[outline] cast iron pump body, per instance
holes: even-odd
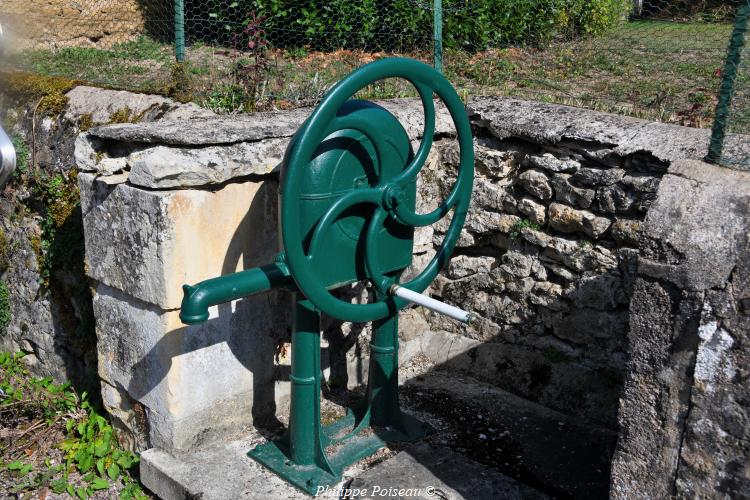
[[[318,487],[339,482],[344,467],[378,450],[388,442],[408,442],[421,438],[430,428],[400,410],[398,398],[398,312],[412,301],[430,306],[430,299],[419,298],[448,260],[459,237],[468,209],[472,192],[474,156],[471,130],[464,106],[450,83],[430,66],[405,58],[382,59],[361,67],[335,85],[292,138],[281,168],[280,222],[283,250],[272,264],[199,283],[194,286],[185,285],[180,319],[188,325],[208,320],[208,307],[280,286],[294,291],[295,302],[292,338],[291,401],[289,427],[283,438],[257,446],[249,455],[304,491],[315,493]],[[323,427],[320,420],[320,312],[345,321],[361,322],[374,321],[367,396],[362,408],[352,408],[345,418]],[[430,152],[435,126],[434,94],[442,100],[454,121],[460,150],[458,175],[449,194],[433,212],[418,215],[415,210],[417,177]],[[418,90],[424,111],[425,122],[420,147],[413,153],[407,133],[392,113],[371,102],[351,99],[360,89],[386,78],[404,78]],[[440,248],[425,268],[409,282],[400,283],[401,274],[411,265],[414,228],[433,224],[450,213],[451,221]],[[335,297],[330,291],[362,280],[372,283],[376,299],[366,304],[353,304]],[[452,316],[468,321],[468,314],[444,304]]]

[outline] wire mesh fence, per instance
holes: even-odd
[[[4,69],[15,69],[65,77],[117,88],[164,93],[223,112],[313,105],[333,83],[361,64],[389,55],[403,55],[432,62],[436,50],[442,57],[444,72],[462,95],[503,95],[583,106],[696,127],[711,128],[725,70],[724,63],[738,8],[749,0],[394,0],[99,0],[4,0],[0,13]],[[750,133],[750,108],[746,59],[740,56],[731,104],[724,119],[729,133]],[[363,91],[369,97],[396,97],[416,95],[406,82],[386,81]],[[436,7],[440,7],[442,33],[435,33]]]

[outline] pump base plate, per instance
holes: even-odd
[[[417,441],[433,430],[430,426],[405,413],[400,414],[398,428],[392,427],[377,428],[364,426],[358,431],[355,414],[349,410],[344,418],[322,427],[321,439],[324,451],[333,473],[317,465],[298,465],[292,462],[286,437],[259,445],[249,452],[248,456],[262,464],[288,482],[305,492],[314,495],[318,492],[318,487],[333,485],[341,480],[343,470],[350,465],[376,452],[388,443],[403,443]],[[356,430],[347,433],[350,428]]]

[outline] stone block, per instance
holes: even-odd
[[[536,170],[528,170],[518,175],[518,184],[528,192],[541,200],[549,200],[553,194],[553,190],[548,178],[543,172]]]
[[[619,184],[602,188],[598,190],[594,206],[597,210],[608,213],[631,213],[637,210],[638,192],[627,190]]]
[[[610,220],[604,217],[597,216],[589,211],[574,209],[566,205],[555,203],[549,205],[549,222],[551,227],[565,233],[582,232],[592,237],[597,238],[607,232],[611,224]]]
[[[541,231],[526,227],[521,229],[521,234],[523,239],[534,245],[536,245],[543,248],[549,245],[552,239],[551,236]]]
[[[449,264],[447,272],[448,277],[455,279],[459,279],[479,273],[486,273],[490,271],[495,262],[496,258],[482,256],[476,257],[461,255],[452,258]]]
[[[576,172],[581,166],[580,162],[572,159],[560,159],[549,153],[547,153],[541,156],[530,155],[525,158],[522,165],[545,170],[555,173],[560,172]]]
[[[475,155],[477,168],[480,172],[484,170],[490,178],[506,178],[514,171],[517,165],[513,156],[510,152],[498,150],[475,144]]]
[[[543,205],[535,201],[530,197],[523,197],[518,203],[517,207],[519,211],[528,217],[533,222],[539,225],[544,225],[546,222],[546,207]]]
[[[475,205],[483,210],[502,212],[507,198],[505,190],[505,185],[496,181],[492,181],[482,177],[477,177],[474,182],[472,197]]]
[[[97,127],[91,130],[92,134],[100,138],[123,142],[149,144],[160,144],[182,146],[199,146],[228,144],[257,141],[270,138],[291,137],[310,115],[312,108],[298,108],[293,110],[263,112],[226,116],[206,115],[187,120],[180,116],[155,123],[127,123]],[[413,139],[421,137],[423,130],[422,104],[418,99],[391,99],[376,102],[395,115],[404,127],[409,137]],[[449,113],[442,103],[437,103],[435,107],[435,133],[440,136],[455,133]]]
[[[86,255],[89,276],[102,283],[125,292],[134,298],[167,309],[179,308],[182,297],[182,285],[269,263],[279,248],[276,224],[276,182],[272,177],[263,182],[245,182],[228,184],[214,191],[202,190],[157,191],[141,189],[124,183],[112,185],[89,174],[80,174],[79,179],[83,202]]]
[[[221,184],[235,178],[253,175],[262,175],[270,173],[280,164],[289,141],[289,138],[271,138],[260,141],[221,146],[210,146],[202,148],[179,148],[158,146],[135,152],[126,161],[131,167],[129,182],[134,185],[155,189]]]
[[[750,242],[748,238],[748,218],[750,174],[692,161],[674,162],[660,184],[656,200],[642,225],[638,271],[630,301],[628,371],[618,417],[622,432],[613,458],[611,492],[614,499],[657,498],[744,498],[750,494],[747,466],[750,412],[748,402],[747,368],[750,325],[747,307],[741,305],[750,292]]]
[[[580,168],[572,177],[572,181],[583,186],[610,186],[620,181],[625,176],[625,170],[617,168],[606,169],[590,168]]]
[[[619,244],[637,247],[638,243],[640,239],[641,221],[628,219],[620,219],[615,220],[612,224],[611,229],[612,238]]]
[[[276,379],[285,369],[275,362],[277,346],[289,327],[288,306],[279,294],[262,294],[212,308],[210,318],[205,324],[189,326],[180,323],[177,310],[164,310],[133,298],[106,285],[98,284],[94,298],[94,309],[98,342],[99,374],[108,385],[122,389],[128,396],[144,405],[148,415],[148,442],[167,449],[189,448],[247,425],[255,418],[261,419],[273,417],[273,403],[287,395],[288,387],[276,386]]]
[[[65,118],[74,123],[81,115],[89,115],[94,124],[111,123],[113,113],[128,110],[130,117],[138,120],[140,124],[156,120],[179,121],[189,119],[215,117],[214,113],[193,103],[180,103],[162,96],[99,88],[87,86],[78,86],[67,92],[68,103],[65,113]]]
[[[502,262],[501,269],[514,278],[525,278],[530,276],[533,263],[534,263],[534,259],[518,252],[508,251],[502,258]]]
[[[571,185],[569,181],[571,176],[566,174],[555,174],[551,181],[555,194],[555,200],[563,203],[582,208],[589,208],[595,198],[596,192],[594,189],[590,189],[582,188]]]

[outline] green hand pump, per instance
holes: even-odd
[[[375,452],[389,442],[411,442],[424,436],[430,427],[400,410],[398,395],[398,311],[415,302],[468,323],[470,314],[421,294],[448,260],[459,237],[471,199],[474,159],[471,128],[462,102],[449,82],[429,65],[405,58],[381,59],[361,67],[335,85],[292,138],[281,167],[280,222],[283,250],[271,264],[185,286],[180,319],[190,325],[208,320],[208,307],[280,286],[294,293],[294,319],[291,354],[291,404],[289,426],[283,438],[257,446],[248,454],[297,487],[312,494],[321,486],[338,482],[345,467]],[[361,408],[352,408],[343,419],[322,427],[320,415],[321,368],[320,363],[320,312],[345,321],[373,323],[367,397]],[[444,102],[454,122],[460,149],[460,167],[451,191],[436,209],[426,214],[416,214],[416,179],[430,152],[435,126],[434,94]],[[361,89],[387,77],[407,79],[419,93],[425,116],[423,140],[414,153],[407,134],[394,115],[373,102],[351,99]],[[412,280],[400,284],[401,274],[411,265],[414,228],[433,224],[451,213],[451,222],[440,247],[428,265]],[[371,283],[375,297],[369,304],[354,304],[337,298],[330,291],[365,279]]]

